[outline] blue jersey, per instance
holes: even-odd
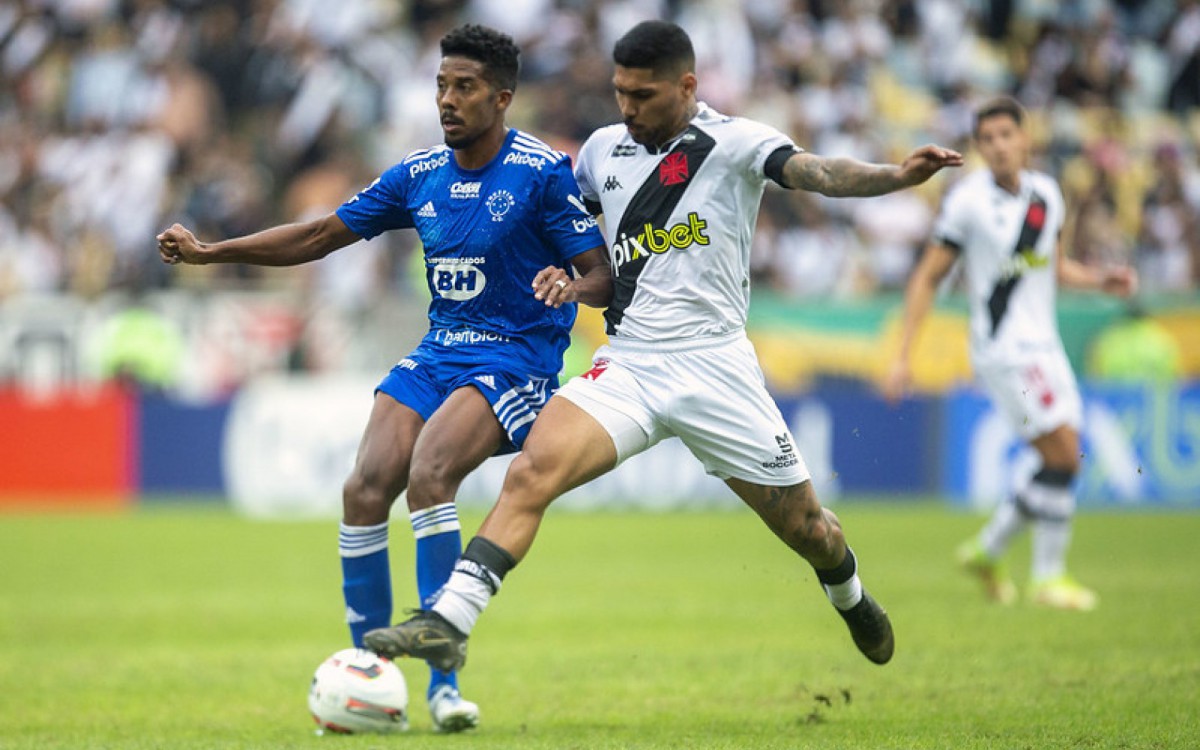
[[[555,309],[534,298],[531,282],[538,271],[551,264],[571,272],[570,258],[605,244],[595,222],[584,207],[568,156],[524,132],[511,128],[498,155],[480,170],[459,168],[451,148],[443,145],[410,154],[335,212],[351,231],[368,239],[388,230],[414,227],[423,243],[427,280],[432,299],[429,309],[431,330],[425,341],[455,348],[460,356],[472,357],[472,349],[499,351],[528,365],[534,373],[557,374],[577,310],[573,302]]]

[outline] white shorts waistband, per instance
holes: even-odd
[[[715,347],[746,338],[745,329],[739,329],[725,334],[680,339],[644,340],[624,338],[613,336],[609,338],[608,346],[615,351],[655,352],[659,353],[676,352]]]

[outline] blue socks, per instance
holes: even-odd
[[[346,607],[346,619],[354,645],[361,649],[363,636],[370,630],[390,626],[392,613],[392,597],[388,550],[388,521],[381,524],[363,527],[349,526],[342,522],[339,528],[339,547],[343,576],[343,590]]]
[[[448,580],[462,550],[460,524],[454,503],[446,503],[410,513],[410,518],[416,543],[416,567],[418,592],[422,609],[431,609],[438,593]],[[441,672],[431,667],[431,676],[428,695],[432,694],[444,684],[458,690],[457,674]]]

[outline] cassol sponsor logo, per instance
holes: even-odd
[[[450,186],[450,195],[452,199],[474,199],[480,196],[482,186],[481,182],[467,182],[457,181]]]
[[[622,266],[647,254],[662,254],[674,248],[681,250],[694,245],[706,246],[711,243],[706,231],[708,223],[695,212],[690,212],[687,216],[687,221],[678,223],[665,229],[660,229],[647,222],[644,226],[643,231],[633,238],[622,232],[621,238],[611,246],[611,253],[614,271],[618,276]]]

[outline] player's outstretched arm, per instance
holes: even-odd
[[[1123,266],[1100,268],[1091,267],[1065,256],[1060,245],[1057,257],[1056,275],[1060,284],[1069,288],[1103,292],[1121,298],[1127,298],[1136,293],[1138,286],[1138,277],[1135,269]]]
[[[612,274],[605,247],[597,247],[575,256],[571,260],[578,277],[572,280],[563,268],[549,266],[538,272],[532,283],[536,299],[543,300],[547,306],[558,307],[565,303],[577,301],[592,307],[603,308],[610,304],[613,294]]]
[[[917,331],[931,308],[939,285],[952,268],[957,256],[953,251],[936,241],[927,246],[925,251],[909,279],[905,293],[900,343],[895,357],[885,377],[882,388],[885,399],[891,403],[896,403],[908,393],[911,383],[911,354]]]
[[[786,187],[816,192],[832,197],[867,197],[880,195],[923,183],[942,168],[962,166],[963,158],[958,152],[933,145],[925,145],[915,150],[899,165],[885,165],[862,162],[851,158],[839,157],[829,158],[806,152],[798,153],[790,157],[783,167],[783,183]]]
[[[266,266],[289,266],[303,264],[323,257],[361,238],[349,229],[336,214],[332,214],[307,222],[278,226],[249,235],[217,242],[205,243],[198,241],[191,231],[177,223],[157,236],[158,248],[162,261],[169,264],[186,263],[200,265],[212,263],[238,263]]]

